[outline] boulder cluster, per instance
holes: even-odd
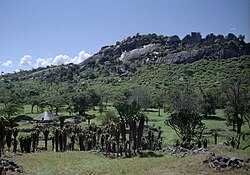
[[[81,64],[86,66],[87,65],[103,63],[108,62],[117,62],[117,59],[122,62],[145,63],[147,62],[165,64],[163,63],[172,64],[177,64],[194,62],[203,58],[212,59],[224,59],[246,55],[250,54],[250,49],[249,44],[244,41],[245,37],[242,35],[238,36],[238,37],[231,33],[225,36],[221,35],[216,35],[212,33],[203,38],[199,32],[191,32],[191,34],[187,34],[182,40],[177,35],[171,36],[166,36],[153,34],[143,35],[138,34],[132,37],[128,37],[127,39],[117,43],[113,45],[102,47],[100,51],[89,58],[82,63]]]
[[[229,168],[227,169],[243,168],[247,170],[250,170],[250,159],[247,159],[235,157],[225,157],[218,155],[214,154],[216,153],[211,152],[209,158],[203,161],[203,163],[208,163],[211,168],[216,169]]]
[[[1,158],[0,159],[0,174],[4,174],[2,173],[9,171],[13,172],[17,172],[21,173],[22,171],[21,167],[18,165],[13,161]]]
[[[167,152],[173,155],[174,155],[179,158],[182,158],[188,155],[194,155],[199,153],[203,153],[209,150],[206,148],[200,147],[202,148],[196,148],[188,149],[181,146],[170,145],[162,149],[163,152]]]

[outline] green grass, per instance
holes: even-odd
[[[209,153],[202,154],[191,156],[189,156],[179,159],[170,154],[157,152],[156,154],[162,156],[156,157],[138,158],[140,157],[111,159],[94,152],[68,152],[70,151],[62,153],[48,152],[39,153],[21,154],[14,155],[12,154],[7,154],[8,158],[17,162],[21,165],[24,171],[23,174],[42,175],[83,174],[92,174],[99,175],[106,174],[110,175],[127,174],[135,175],[140,174],[140,175],[149,174],[155,175],[160,174],[233,174],[248,174],[248,172],[242,169],[236,170],[225,169],[217,171],[210,169],[208,165],[201,162],[206,159]],[[249,152],[245,151],[238,151],[238,150],[221,147],[216,147],[211,150],[217,154],[222,155],[239,156],[246,158],[250,156]]]
[[[207,164],[200,163],[206,158],[207,154],[202,154],[193,156],[189,156],[179,159],[167,153],[157,152],[155,154],[162,155],[161,157],[153,157],[141,158],[137,157],[129,158],[123,158],[113,159],[105,157],[96,152],[81,152],[77,151],[60,153],[51,152],[51,141],[48,141],[48,151],[40,153],[21,154],[5,153],[6,157],[13,160],[22,166],[25,174],[39,175],[80,174],[160,174],[235,174],[247,174],[246,170],[232,170],[226,169],[222,171],[215,171],[209,168]],[[152,109],[151,112],[145,112],[149,119],[149,125],[157,127],[161,126],[163,133],[163,139],[165,144],[174,144],[178,138],[174,131],[163,122],[169,114],[161,111],[161,115],[159,118],[157,109]],[[233,156],[250,158],[250,154],[249,149],[244,150],[238,150],[227,147],[214,146],[214,137],[210,133],[204,136],[208,139],[210,148],[216,153],[227,156]],[[231,131],[231,127],[225,126],[225,121],[211,120],[203,120],[207,128],[204,132],[208,132],[212,129],[224,129],[218,132],[223,136],[218,137],[218,142],[226,142],[228,137],[236,136],[235,132]],[[86,113],[98,115],[95,119],[91,120],[91,123],[100,124],[100,115],[97,110],[91,110]],[[19,122],[21,128],[33,127],[38,123],[33,123]],[[250,136],[246,135],[246,141],[242,141],[240,149],[250,144]],[[223,110],[216,110],[217,116],[223,117]],[[249,132],[248,126],[244,124],[243,129],[245,132]],[[39,147],[44,147],[44,141],[39,141]],[[115,108],[110,105],[107,110],[115,111]],[[80,124],[83,128],[87,126],[87,121]],[[30,133],[20,133],[20,135],[27,135]],[[76,148],[78,148],[78,144],[76,141]],[[39,137],[43,137],[42,132]],[[24,107],[29,109],[29,106]],[[29,115],[29,110],[26,110]]]
[[[200,163],[206,158],[207,154],[198,155],[185,157],[186,158],[179,159],[167,153],[156,152],[158,154],[162,154],[162,157],[156,157],[138,158],[140,157],[111,159],[94,152],[81,152],[77,151],[72,152],[58,153],[48,151],[48,152],[25,154],[21,154],[19,153],[15,155],[11,153],[5,154],[8,158],[13,160],[22,166],[25,174],[40,175],[83,174],[138,174],[142,175],[147,174],[222,174],[247,174],[246,170],[232,170],[226,169],[222,171],[215,171],[209,168],[207,164]],[[159,118],[156,108],[153,112],[145,112],[149,119],[149,125],[161,126],[163,131],[164,143],[167,144],[173,144],[178,139],[174,131],[163,123],[166,118],[167,118],[168,114],[162,112]],[[214,147],[213,140],[213,136],[205,136],[209,138],[209,146],[211,147],[213,152],[227,156],[250,157],[250,153],[249,150],[238,150],[221,147]],[[236,134],[234,132],[230,131],[231,127],[227,127],[224,121],[204,120],[207,128],[206,130],[222,128],[226,131],[220,132],[229,136]],[[91,115],[95,113],[98,117],[92,120],[91,123],[101,124],[98,112],[92,110],[87,112]],[[219,137],[217,142],[223,142],[227,139],[223,137]],[[242,145],[250,144],[249,142],[250,138],[247,136],[247,141],[242,143]],[[23,123],[22,127],[31,126],[35,125],[35,123],[31,124],[27,124]],[[222,117],[222,110],[217,110],[217,115]],[[39,143],[39,147],[43,147],[45,142],[41,141]],[[114,107],[110,106],[109,105],[108,110],[115,111]],[[83,122],[80,126],[87,127],[87,122]],[[249,127],[245,126],[242,128],[246,131],[249,131]],[[51,140],[48,144],[50,151],[51,149]],[[28,133],[20,133],[25,135]]]

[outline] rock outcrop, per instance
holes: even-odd
[[[173,64],[190,63],[199,60],[203,58],[212,59],[225,59],[233,57],[237,57],[243,55],[250,55],[250,44],[244,42],[244,36],[241,35],[238,37],[233,34],[229,33],[227,36],[210,34],[203,38],[199,32],[190,32],[192,33],[187,35],[181,40],[177,35],[171,36],[159,36],[155,34],[143,35],[136,34],[138,35],[132,37],[128,37],[125,41],[118,42],[114,45],[102,47],[100,51],[96,54],[84,61],[81,65],[90,65],[102,63],[107,62],[105,61],[113,62],[115,61],[144,63],[149,61],[153,63],[166,64]]]
[[[158,44],[148,44],[150,45],[146,45],[141,48],[135,49],[131,51],[125,52],[122,53],[119,59],[122,61],[140,61],[144,59],[147,59],[147,54],[152,52],[160,47],[160,45]]]
[[[246,169],[244,170],[248,171],[250,170],[250,166],[249,164],[250,160],[248,159],[241,158],[235,157],[225,157],[218,155],[214,154],[216,153],[211,152],[209,157],[205,160],[204,159],[203,163],[208,163],[210,167],[217,170],[218,169],[228,168],[227,169],[241,168]]]
[[[250,55],[250,43],[246,43],[243,35],[236,36],[230,32],[227,36],[210,34],[203,38],[199,32],[190,32],[192,33],[187,35],[181,40],[178,35],[166,36],[153,34],[143,35],[137,34],[122,41],[118,42],[114,45],[105,46],[100,49],[100,51],[79,64],[73,64],[54,66],[49,66],[45,68],[39,68],[28,71],[20,71],[20,72],[10,76],[10,80],[3,80],[6,81],[39,80],[57,83],[62,82],[78,83],[79,82],[86,84],[87,81],[97,78],[99,76],[103,76],[107,78],[103,82],[103,83],[117,81],[118,83],[121,79],[113,80],[108,75],[112,74],[120,78],[125,77],[130,77],[136,74],[136,67],[142,64],[176,64],[191,63],[204,58],[210,60],[225,59],[235,57],[239,57],[243,55]],[[88,71],[95,68],[94,72]]]

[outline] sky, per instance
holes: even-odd
[[[33,68],[72,63],[79,63],[99,51],[101,47],[113,44],[137,33],[144,34],[154,33],[168,36],[177,35],[182,38],[186,35],[194,31],[201,32],[203,37],[210,33],[227,35],[229,33],[233,33],[238,36],[239,34],[245,35],[245,42],[250,42],[250,0],[0,0],[0,71],[6,73],[22,70],[28,70]]]

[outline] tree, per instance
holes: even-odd
[[[60,125],[60,129],[63,129],[65,120],[66,120],[66,117],[65,116],[61,116],[59,117]]]
[[[94,91],[93,89],[89,89],[87,92],[87,96],[89,96],[90,102],[93,108],[95,109],[95,106],[99,106],[98,105],[101,100],[101,96]]]
[[[104,114],[106,115],[101,116],[102,124],[103,125],[108,125],[112,123],[118,123],[119,119],[113,111],[108,111]]]
[[[237,127],[237,134],[241,134],[241,129],[244,122],[245,121],[249,121],[250,105],[250,98],[249,83],[250,81],[247,79],[237,79],[226,84],[224,88],[224,94],[227,100],[227,105],[225,110],[225,114],[228,118],[230,124],[231,123]]]
[[[123,120],[124,117],[127,124],[129,127],[129,158],[131,155],[131,146],[132,140],[133,138],[134,144],[133,143],[134,152],[137,148],[137,144],[136,133],[137,132],[136,125],[136,121],[138,117],[139,115],[140,117],[140,107],[138,103],[134,100],[132,103],[128,103],[125,101],[120,101],[115,103],[115,107],[117,110],[121,120]]]
[[[165,124],[172,128],[176,133],[182,140],[184,142],[185,142],[189,145],[191,141],[194,137],[198,137],[196,138],[201,139],[202,133],[205,128],[205,127],[204,123],[201,122],[201,118],[198,113],[184,109],[177,112],[171,114],[169,118],[166,121],[165,119]]]
[[[88,125],[90,125],[90,121],[95,118],[96,118],[96,115],[92,115],[86,114],[84,116],[87,120],[88,121]]]
[[[143,87],[138,87],[134,89],[129,92],[129,95],[128,100],[131,102],[136,101],[137,105],[138,103],[142,109],[146,109],[150,107],[151,101],[150,102],[150,97],[149,93],[147,89]]]
[[[30,88],[30,87],[28,88],[33,90],[29,90],[26,95],[25,100],[25,102],[31,105],[31,112],[33,115],[34,111],[34,107],[37,106],[39,105],[37,104],[39,104],[41,100],[41,95],[40,97],[39,92],[38,90],[34,90],[34,88]]]
[[[6,129],[6,119],[4,117],[0,117],[0,158],[1,158],[4,141],[6,134],[5,135],[6,131],[5,133]]]
[[[6,89],[5,88],[4,92],[1,92],[2,99],[3,107],[4,108],[0,109],[0,113],[7,117],[8,118],[12,117],[11,116],[20,112],[23,110],[23,105],[20,97],[16,93],[12,93],[10,90]]]
[[[16,127],[15,129],[14,127],[13,132],[14,141],[13,146],[14,144],[13,148],[13,152],[16,153],[18,141],[17,143],[17,136],[19,132],[19,131]]]
[[[165,101],[164,96],[165,98],[165,93],[161,92],[156,93],[153,97],[153,106],[158,108],[158,116],[161,116],[160,110],[163,106]]]
[[[171,127],[182,140],[188,146],[192,140],[192,139],[196,137],[196,138],[201,139],[203,130],[205,129],[205,125],[201,122],[202,118],[199,114],[201,110],[201,108],[200,104],[201,100],[197,94],[192,90],[190,86],[185,86],[183,87],[185,88],[181,89],[174,88],[174,90],[169,92],[167,102],[168,102],[169,110],[171,114],[169,118],[165,120],[165,124]]]
[[[81,115],[83,116],[85,114],[86,110],[90,108],[91,106],[90,100],[88,96],[86,94],[82,93],[81,94],[77,94],[73,96],[72,101],[73,106],[74,110],[74,112],[78,112],[80,116]]]
[[[50,108],[50,111],[52,114],[54,110],[55,112],[55,113],[57,116],[60,109],[61,108],[65,105],[65,100],[62,95],[58,94],[57,92],[53,92],[48,98],[47,96],[46,105],[47,106]]]
[[[200,88],[201,94],[201,111],[205,118],[208,116],[212,115],[210,114],[215,114],[215,112],[217,105],[217,100],[216,95],[212,94],[212,92],[205,92],[201,89]]]
[[[41,98],[40,100],[38,96],[34,96],[36,97],[31,97],[31,100],[30,98],[29,102],[31,105],[31,112],[33,115],[34,111],[34,107],[39,105],[39,104],[41,100]]]
[[[183,110],[192,111],[201,112],[201,99],[192,89],[188,84],[187,86],[181,87],[175,87],[171,90],[167,92],[167,97],[166,102],[167,108],[169,112],[177,112]]]
[[[45,143],[45,150],[47,150],[47,145],[49,133],[50,131],[48,129],[44,129],[43,131]]]

